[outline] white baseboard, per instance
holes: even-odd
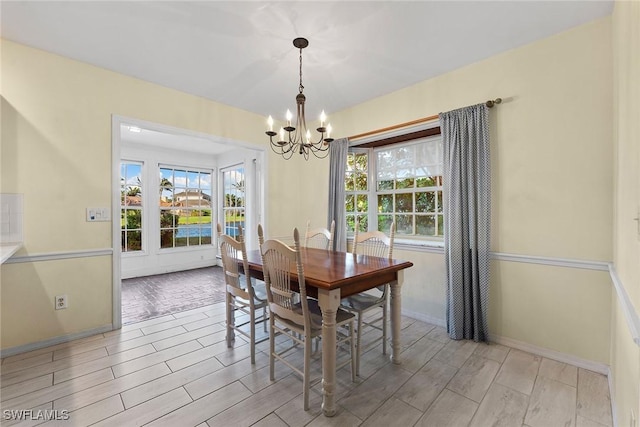
[[[490,335],[490,341],[492,342],[544,357],[575,366],[605,375],[609,375],[609,366],[603,363],[588,360],[564,353],[516,340],[511,338],[494,335]]]
[[[575,356],[538,346],[510,338],[492,334],[490,334],[490,341],[499,344],[512,348],[572,365],[609,376],[610,371],[609,366],[603,363],[595,362],[579,358]],[[445,319],[438,318],[406,310],[402,310],[402,315],[431,324],[447,328]]]
[[[125,271],[123,270],[121,274],[121,279],[126,279],[140,277],[163,274],[208,267],[217,266],[218,264],[217,260],[198,260],[196,261],[181,264],[169,265],[165,265],[135,269],[129,269]]]
[[[405,316],[434,325],[446,328],[446,323],[445,319],[443,319],[423,314],[424,313],[419,313],[403,309],[401,312],[402,315]]]
[[[0,350],[0,357],[3,358],[26,352],[35,350],[83,338],[106,332],[113,330],[113,324],[108,324],[99,327],[66,335],[63,335],[40,341],[18,346]]]

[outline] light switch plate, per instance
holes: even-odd
[[[110,221],[110,208],[86,208],[86,221],[89,222]]]

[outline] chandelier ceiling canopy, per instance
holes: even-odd
[[[307,47],[309,43],[307,39],[303,38],[297,38],[293,40],[293,45],[299,49],[300,66],[299,71],[299,92],[296,98],[296,108],[297,112],[295,122],[295,126],[292,126],[292,114],[288,109],[286,115],[286,126],[280,128],[279,132],[273,131],[274,120],[270,115],[267,121],[269,129],[266,133],[269,137],[272,150],[286,159],[290,159],[294,153],[298,153],[308,160],[310,153],[319,158],[323,158],[327,156],[329,151],[329,143],[333,141],[330,135],[332,129],[330,124],[325,125],[327,119],[323,110],[320,117],[320,125],[316,130],[319,134],[318,139],[314,141],[311,132],[307,127],[305,113],[305,104],[306,98],[303,93],[304,87],[302,83],[302,50]]]

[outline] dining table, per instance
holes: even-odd
[[[336,371],[336,314],[342,298],[372,289],[386,284],[390,285],[391,354],[391,361],[395,364],[400,364],[401,297],[401,289],[403,282],[404,270],[412,266],[412,262],[400,260],[305,247],[300,249],[307,294],[317,298],[322,312],[322,388],[323,396],[322,409],[325,416],[332,416],[336,414],[335,397]],[[262,259],[259,250],[246,251],[250,276],[262,279]],[[297,281],[297,273],[293,265],[291,272],[292,283]]]

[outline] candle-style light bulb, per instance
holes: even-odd
[[[280,141],[284,141],[284,131],[283,127],[281,127],[279,132],[280,136]]]
[[[311,143],[310,142],[311,136],[310,130],[307,130],[306,135],[307,144]]]
[[[326,130],[327,134],[327,138],[330,138],[330,136],[332,129],[331,124],[328,124]]]
[[[286,113],[286,118],[288,126],[291,126],[292,114],[288,109]]]
[[[320,127],[324,127],[324,124],[326,120],[326,115],[323,109],[320,116]]]
[[[273,124],[274,122],[272,116],[269,116],[267,120],[268,125],[269,127],[269,131],[273,131]]]

